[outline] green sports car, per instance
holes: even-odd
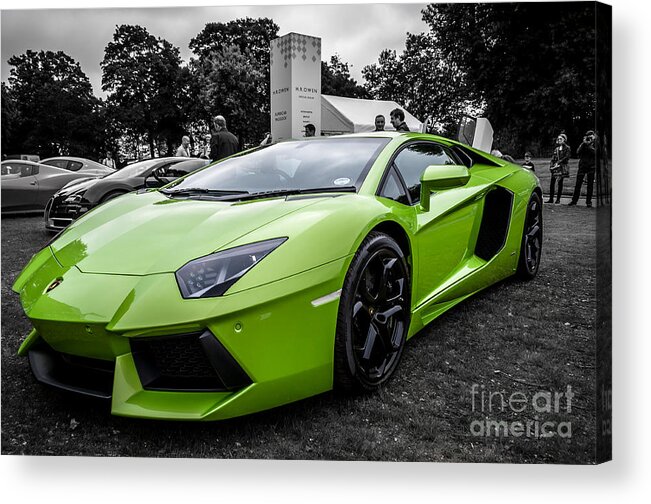
[[[18,353],[27,356],[37,380],[60,389],[110,400],[112,414],[135,417],[188,420],[224,419],[267,409],[333,389],[368,392],[380,387],[396,372],[406,341],[429,322],[469,296],[510,275],[533,279],[539,267],[542,239],[542,195],[537,178],[530,171],[454,141],[428,134],[384,132],[285,142],[245,152],[199,170],[160,189],[132,193],[100,205],[75,222],[32,258],[13,286],[33,327]]]

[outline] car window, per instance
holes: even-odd
[[[407,186],[411,198],[412,204],[418,202],[420,198],[420,179],[422,174],[427,167],[433,165],[452,165],[457,164],[444,147],[438,144],[430,143],[417,143],[409,146],[402,150],[397,156],[394,161],[394,165],[401,175]]]
[[[225,160],[189,175],[172,186],[177,189],[192,188],[202,188],[215,190],[259,192],[347,187],[360,187],[370,168],[382,149],[388,144],[389,138],[332,137],[320,139],[281,142]]]
[[[393,200],[406,205],[410,205],[409,199],[402,183],[394,169],[391,168],[384,183],[380,196]]]
[[[170,177],[181,177],[195,170],[208,164],[208,160],[198,159],[193,159],[186,161],[182,161],[166,168],[165,171],[165,176]]]
[[[160,176],[174,176],[171,171],[173,166],[179,162],[178,160],[174,160],[165,163],[155,168],[155,172]]]
[[[68,161],[66,160],[58,159],[55,159],[51,160],[47,160],[43,163],[45,164],[59,168],[64,169],[68,169]]]
[[[133,163],[115,172],[111,171],[111,173],[104,178],[117,179],[124,179],[132,177],[144,177],[146,172],[147,172],[154,166],[158,164],[162,160],[155,158]]]
[[[21,177],[27,177],[39,172],[37,169],[35,170],[36,167],[24,163],[14,162],[8,163],[2,163],[2,175],[18,175]]]
[[[71,171],[78,171],[83,165],[83,163],[76,161],[70,161],[68,166],[67,169]]]

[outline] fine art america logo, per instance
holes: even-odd
[[[470,391],[473,414],[482,413],[483,419],[475,419],[470,424],[470,431],[473,436],[489,437],[572,438],[572,425],[570,421],[558,421],[553,418],[562,417],[572,413],[572,401],[575,395],[569,384],[564,391],[553,391],[541,390],[533,393],[518,391],[509,394],[505,391],[493,391],[488,389],[483,385],[473,384]]]

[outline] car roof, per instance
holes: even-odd
[[[53,156],[55,157],[51,157],[41,160],[41,163],[45,161],[56,160],[67,160],[83,162],[97,162],[87,158],[68,156]]]
[[[9,163],[19,163],[36,166],[42,166],[42,163],[35,162],[27,160],[17,159],[7,159],[2,161],[2,164]]]
[[[456,143],[455,141],[449,138],[418,131],[413,131],[405,132],[388,130],[390,131],[380,131],[378,132],[372,131],[329,136],[320,138],[343,138],[341,137],[350,138],[370,137],[391,138],[398,138],[402,137],[406,139],[413,138],[420,138],[441,141],[445,143]]]

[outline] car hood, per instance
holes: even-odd
[[[74,194],[82,194],[91,187],[97,183],[99,179],[96,177],[88,177],[74,180],[65,185],[64,187],[55,194],[55,196],[60,197],[65,197],[70,196]]]
[[[84,273],[96,273],[138,275],[173,272],[189,261],[224,248],[240,238],[279,219],[319,202],[321,198],[299,199],[290,202],[282,198],[241,202],[229,202],[171,199],[154,190],[139,194],[134,193],[106,203],[89,212],[74,223],[51,244],[52,251],[59,262],[65,267],[75,266]]]

